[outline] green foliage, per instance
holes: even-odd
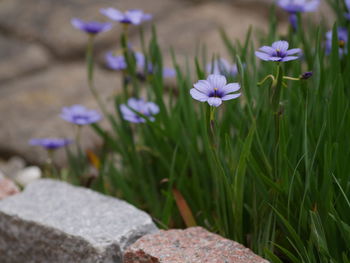
[[[121,40],[128,67],[124,74],[123,93],[115,97],[115,112],[106,115],[112,129],[106,130],[96,124],[92,126],[104,143],[100,153],[99,178],[93,183],[94,188],[114,196],[120,197],[149,212],[161,227],[183,227],[185,221],[202,226],[246,245],[272,262],[350,262],[350,135],[350,91],[348,86],[350,73],[350,56],[339,57],[336,24],[333,29],[333,47],[329,56],[325,55],[324,42],[325,28],[311,26],[307,29],[299,21],[299,28],[304,28],[296,33],[291,32],[286,36],[279,36],[276,30],[277,21],[272,13],[269,33],[262,38],[256,47],[253,41],[254,32],[251,28],[244,42],[234,44],[225,32],[220,31],[232,60],[238,64],[239,74],[231,80],[240,82],[243,96],[236,100],[226,102],[216,110],[213,127],[210,126],[209,106],[192,99],[188,93],[194,82],[205,77],[204,58],[194,60],[194,72],[182,68],[177,62],[173,52],[173,61],[176,72],[176,88],[166,88],[162,73],[162,54],[157,42],[156,31],[153,27],[151,40],[148,46],[144,43],[143,31],[141,41],[147,60],[153,64],[154,73],[148,74],[145,67],[146,81],[141,81],[136,74],[135,59],[127,46],[126,35],[121,36]],[[282,63],[273,85],[256,85],[266,75],[276,73],[276,63],[258,61],[253,52],[261,45],[268,45],[279,39],[287,39],[292,48],[301,47],[306,59]],[[146,95],[147,100],[157,103],[160,109],[155,122],[132,124],[122,119],[119,106],[131,96],[139,97],[141,93]],[[283,75],[298,76],[305,71],[314,71],[312,79],[296,81],[283,80]],[[329,0],[340,17],[344,7],[333,1]],[[177,206],[178,197],[183,205]],[[342,17],[338,23],[346,23]]]

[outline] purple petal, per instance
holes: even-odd
[[[219,90],[222,94],[224,96],[229,93],[232,93],[238,91],[240,89],[240,85],[237,83],[230,83],[226,85],[220,89]]]
[[[255,51],[255,55],[259,58],[265,61],[269,61],[271,57],[271,56],[265,53],[257,51]]]
[[[85,25],[84,21],[81,21],[83,20],[77,18],[73,18],[72,20],[71,18],[71,24],[76,28],[80,30],[84,30],[84,23]]]
[[[192,88],[191,90],[190,88],[190,93],[193,99],[203,102],[207,101],[209,97],[205,94],[201,92],[194,88]]]
[[[159,108],[156,104],[152,102],[148,102],[146,105],[148,113],[152,114],[153,115],[159,113]]]
[[[124,19],[124,13],[114,8],[103,8],[99,11],[104,15],[115,21],[120,21]]]
[[[196,89],[202,93],[207,94],[205,95],[209,95],[212,91],[213,89],[210,84],[207,80],[199,80],[198,82],[193,85],[195,89]]]
[[[318,0],[315,0],[308,2],[304,4],[304,12],[311,12],[316,11],[317,7],[318,8],[320,1]]]
[[[219,89],[226,85],[226,77],[222,75],[215,75],[213,74],[208,76],[207,81],[209,82],[212,89]]]
[[[120,108],[122,115],[123,113],[124,118],[126,116],[135,116],[136,114],[129,108],[124,104],[122,104],[121,106],[120,104]]]
[[[241,93],[236,93],[238,94],[230,94],[226,95],[220,99],[224,100],[223,101],[229,100],[237,98],[241,96]]]
[[[287,41],[279,40],[281,41],[277,41],[272,44],[272,48],[274,48],[276,50],[281,50],[279,51],[284,52],[288,50],[289,45]]]
[[[143,21],[148,21],[152,19],[154,17],[150,14],[144,14],[143,17]]]
[[[128,100],[128,101],[127,105],[133,109],[137,111],[142,111],[143,109],[143,105],[144,107],[145,101],[142,99],[131,98],[129,99]]]
[[[282,58],[280,57],[272,56],[268,59],[271,61],[282,61]]]
[[[301,49],[299,48],[295,48],[293,49],[287,50],[286,55],[289,55],[287,56],[292,55],[297,53],[301,53]]]
[[[298,56],[287,56],[281,59],[283,60],[280,60],[284,62],[288,61],[295,60],[299,58]]]
[[[259,48],[259,50],[270,55],[271,55],[276,52],[275,49],[269,46],[263,46]]]
[[[207,100],[207,101],[210,106],[218,107],[219,106],[222,104],[222,99],[220,98],[214,97],[212,97]]]
[[[129,20],[132,24],[137,25],[144,21],[150,20],[153,17],[149,14],[145,14],[142,10],[136,9],[132,9],[125,12],[125,16],[126,20]]]
[[[172,78],[176,76],[176,72],[175,69],[171,68],[164,68],[163,71],[163,77],[166,78]]]

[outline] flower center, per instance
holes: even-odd
[[[344,48],[345,46],[345,41],[343,40],[339,40],[339,46],[340,48]]]
[[[213,90],[209,95],[209,97],[214,97],[221,98],[222,96],[221,92],[217,89],[219,88],[214,88],[214,92]]]

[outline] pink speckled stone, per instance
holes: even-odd
[[[1,200],[12,195],[19,193],[20,191],[19,189],[14,182],[9,179],[0,177],[0,200]]]
[[[184,230],[174,230],[162,231],[144,236],[128,248],[124,255],[124,263],[268,263],[268,261],[258,256],[248,249],[236,242],[224,238],[218,235],[211,233],[200,227],[195,227]]]

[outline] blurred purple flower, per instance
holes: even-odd
[[[255,54],[257,57],[265,61],[271,61],[284,62],[297,59],[300,57],[294,55],[300,55],[301,51],[301,49],[297,48],[288,50],[289,45],[287,41],[277,41],[273,43],[271,47],[269,46],[262,46],[259,50],[261,51],[256,51]]]
[[[345,0],[345,2],[347,9],[348,12],[346,13],[345,14],[346,19],[350,20],[350,0]]]
[[[159,113],[159,108],[155,103],[151,102],[147,102],[142,99],[130,98],[127,103],[127,105],[125,104],[120,105],[120,109],[124,119],[131,122],[136,123],[142,123],[146,122],[146,119],[140,116],[134,112],[134,111],[138,112],[143,115],[147,116],[150,121],[154,121],[156,119],[152,116],[158,113]]]
[[[107,52],[105,56],[106,63],[108,67],[108,68],[119,71],[121,70],[125,70],[127,67],[127,63],[126,63],[124,55],[114,55],[113,52]],[[136,62],[136,68],[139,73],[142,74],[144,73],[144,68],[146,63],[146,59],[144,55],[143,54],[139,52],[135,52],[134,54]],[[175,76],[175,70],[171,68],[164,68],[163,71],[163,76],[166,78],[170,78]],[[148,63],[148,68],[147,66],[148,73],[152,74],[153,72],[153,67],[151,63]]]
[[[339,55],[342,56],[347,53],[347,52],[348,32],[346,28],[340,27],[339,26],[337,30],[338,34],[338,39],[339,51]],[[331,52],[332,46],[332,31],[328,31],[326,34],[326,54],[328,54],[328,56]]]
[[[145,21],[151,20],[152,19],[152,15],[144,13],[142,10],[136,9],[131,9],[124,12],[124,13],[114,8],[105,8],[100,10],[100,12],[104,15],[108,17],[112,20],[117,21],[121,23],[128,24],[138,25]]]
[[[311,12],[316,11],[317,7],[318,8],[320,1],[321,0],[279,0],[277,4],[286,11],[290,13],[305,12]]]
[[[164,68],[163,69],[163,77],[166,78],[174,78],[176,76],[176,72],[175,69],[166,67]]]
[[[113,52],[107,52],[105,56],[105,60],[108,68],[119,71],[119,70],[123,70],[127,68],[127,65],[125,60],[124,55],[114,55]]]
[[[127,64],[124,55],[114,55],[113,52],[107,52],[105,56],[106,62],[108,67],[111,69],[119,71],[120,70],[124,70],[127,68]],[[143,54],[139,52],[135,52],[134,54],[136,62],[136,67],[138,71],[142,71],[144,68],[145,62],[145,58]]]
[[[29,144],[35,146],[41,146],[48,150],[54,150],[65,146],[72,143],[72,140],[68,139],[60,138],[34,138],[29,141]]]
[[[73,18],[72,20],[71,18],[71,23],[74,27],[87,33],[90,34],[94,35],[99,33],[102,32],[110,30],[112,28],[112,24],[110,23],[103,23],[94,21],[90,21],[86,22],[82,20],[77,18]]]
[[[238,72],[238,69],[236,64],[231,64],[225,59],[221,58],[214,61],[210,63],[207,63],[206,67],[206,71],[208,74],[223,75],[227,76],[228,75],[232,76],[236,76]]]
[[[95,110],[91,110],[81,105],[74,105],[70,107],[66,107],[62,108],[62,111],[60,115],[61,118],[67,121],[77,125],[86,125],[91,124],[97,122],[102,119],[102,116]]]
[[[211,106],[217,107],[221,105],[223,101],[234,99],[239,97],[242,93],[233,93],[240,89],[240,85],[237,83],[231,83],[227,84],[225,76],[221,75],[215,75],[213,74],[208,76],[207,80],[200,80],[192,86],[195,86],[189,91],[193,99],[203,102],[207,102]]]
[[[290,14],[289,20],[294,30],[296,30],[297,26],[297,13],[307,12],[311,12],[316,11],[319,5],[320,1],[321,0],[279,0],[277,3],[279,6]]]

